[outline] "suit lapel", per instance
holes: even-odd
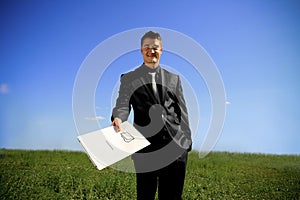
[[[161,68],[161,78],[162,84],[161,82],[162,86],[162,102],[166,101],[165,100],[166,90],[167,86],[165,85],[166,83],[167,76],[166,78],[165,74],[164,69]]]

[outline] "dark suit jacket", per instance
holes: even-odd
[[[120,118],[123,122],[127,120],[131,110],[131,107],[134,111],[134,126],[148,139],[151,144],[140,152],[150,152],[161,148],[172,140],[176,141],[179,146],[190,151],[192,142],[191,139],[191,131],[189,127],[188,115],[180,79],[179,76],[159,67],[156,70],[158,78],[157,83],[159,94],[159,99],[154,95],[151,83],[151,79],[148,73],[150,69],[147,66],[143,65],[132,71],[122,75],[119,93],[112,115],[112,120],[116,117]]]

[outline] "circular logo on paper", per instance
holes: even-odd
[[[184,68],[173,68],[173,63],[165,65],[161,62],[161,67],[176,74],[178,74],[184,86],[183,88],[188,97],[186,100],[187,107],[192,106],[192,117],[189,112],[191,126],[193,146],[196,146],[199,118],[199,107],[198,100],[200,91],[198,91],[197,83],[194,79],[202,78],[209,93],[211,109],[210,118],[207,130],[201,146],[197,149],[193,149],[199,152],[199,157],[204,157],[213,149],[221,133],[225,119],[226,109],[226,97],[225,90],[222,79],[218,70],[212,59],[201,45],[191,38],[184,34],[173,30],[157,27],[144,27],[130,30],[116,34],[102,42],[92,50],[83,62],[79,69],[74,83],[73,94],[73,115],[78,134],[81,135],[97,130],[101,129],[97,120],[87,120],[87,116],[93,119],[98,119],[102,117],[96,116],[95,96],[100,85],[114,85],[115,87],[111,91],[112,95],[110,100],[114,105],[117,94],[115,89],[119,87],[119,81],[112,82],[106,82],[113,80],[112,76],[119,78],[121,73],[106,73],[109,71],[113,72],[118,71],[113,65],[118,59],[125,60],[127,55],[130,57],[132,53],[140,51],[140,38],[147,32],[151,30],[157,32],[161,35],[163,42],[163,52],[169,53],[169,57],[163,53],[162,57],[166,56],[165,62],[169,62],[174,56],[189,64]],[[97,145],[104,147],[99,151],[99,156],[93,156],[94,161],[98,162],[103,166],[109,166],[121,171],[130,172],[147,172],[157,170],[163,168],[177,159],[184,159],[186,150],[191,145],[191,140],[185,137],[183,131],[180,126],[174,127],[166,120],[162,124],[157,119],[157,112],[161,113],[163,120],[167,118],[164,114],[164,108],[158,104],[150,107],[148,115],[151,120],[149,125],[143,127],[135,126],[142,134],[147,132],[156,133],[163,128],[170,133],[172,140],[166,144],[150,152],[142,150],[132,156],[135,166],[128,156],[132,154],[129,150],[125,150],[117,146],[108,146],[107,151],[104,146],[108,144],[106,136],[98,137]],[[135,142],[142,138],[132,136],[129,132],[119,135],[126,143]],[[133,93],[145,84],[151,84],[151,79],[144,79],[145,82],[137,81],[131,84],[132,88]],[[102,94],[100,98],[108,98],[110,95],[105,95],[105,91],[98,91]],[[170,87],[167,82],[163,87]],[[137,56],[136,60],[141,60]],[[107,81],[107,76],[111,77]],[[119,157],[122,161],[117,161]]]

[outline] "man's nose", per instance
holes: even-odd
[[[151,49],[151,53],[155,53],[155,51],[152,47]]]

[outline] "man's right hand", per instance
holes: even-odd
[[[116,119],[115,117],[112,123],[112,127],[113,125],[115,127],[117,132],[121,131],[121,126],[119,125],[123,122],[122,121],[121,119],[116,117]]]

